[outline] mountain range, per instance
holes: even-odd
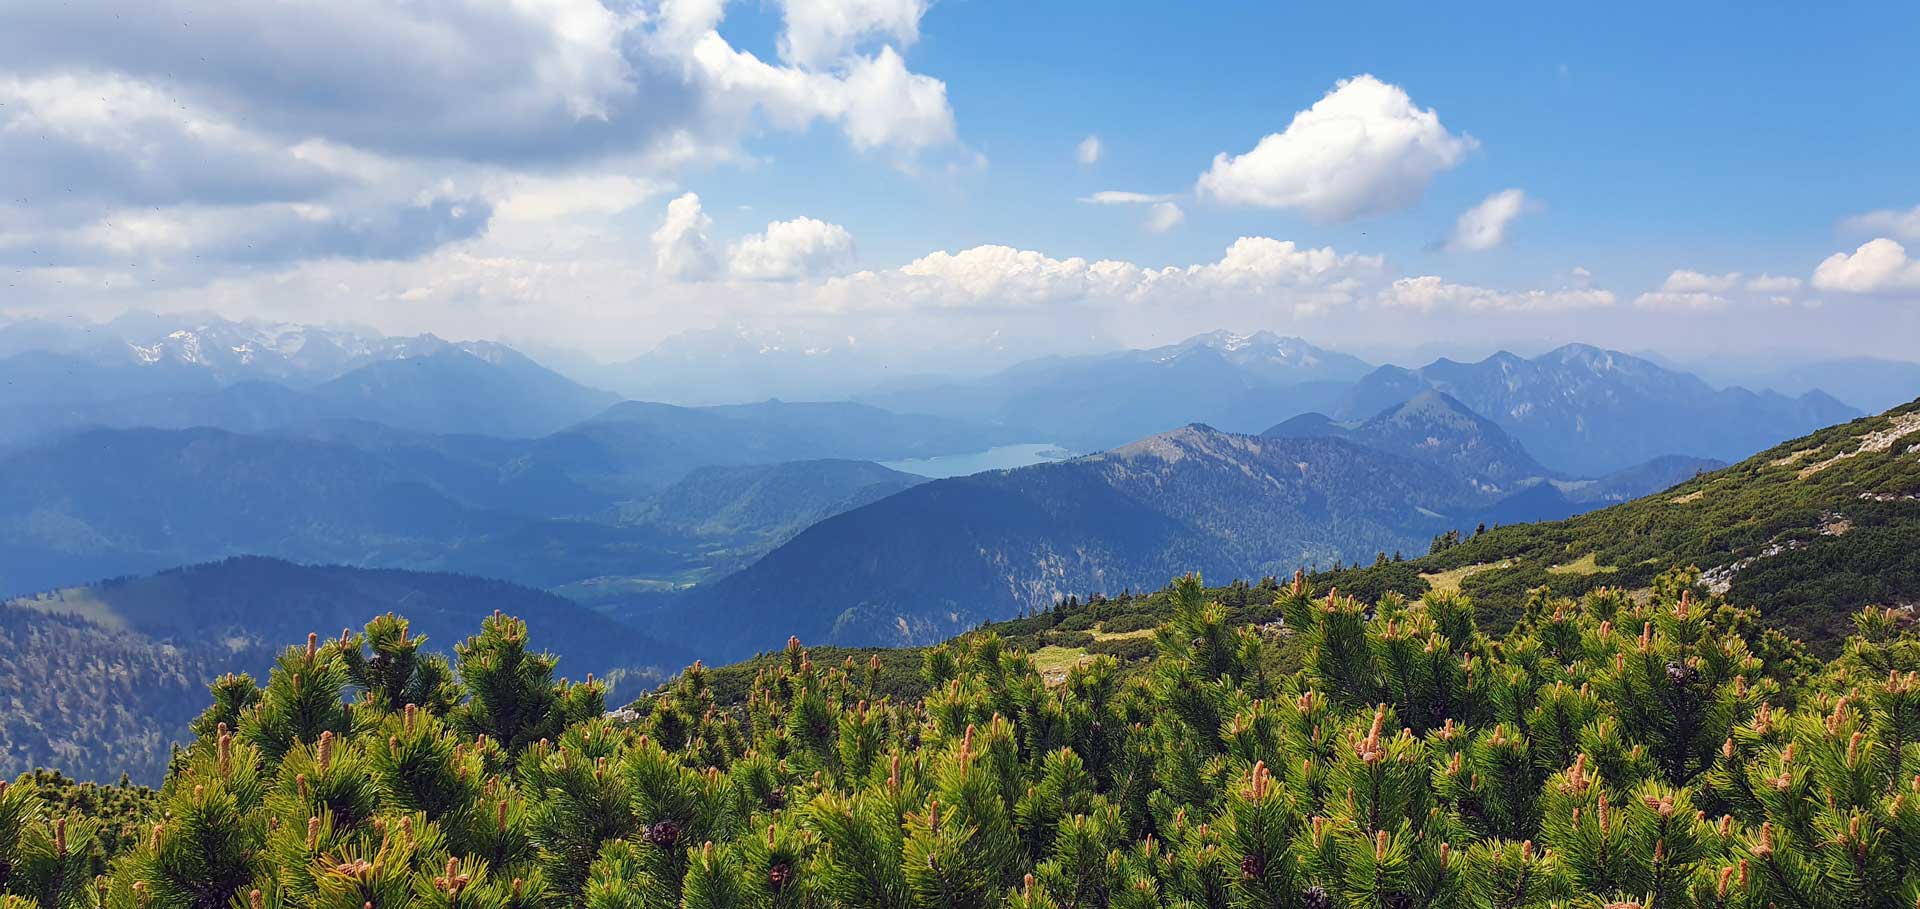
[[[790,537],[798,525],[912,483],[915,478],[869,464],[852,467],[834,459],[913,457],[930,443],[963,444],[969,430],[937,419],[900,418],[859,405],[767,405],[728,408],[621,407],[564,432],[529,440],[411,433],[370,422],[326,422],[283,433],[242,434],[210,429],[88,429],[0,456],[0,590],[16,592],[245,554],[376,567],[411,567],[485,574],[545,588],[610,576],[677,585],[732,566]],[[697,490],[673,488],[703,467],[780,464],[778,496],[768,491],[768,478],[741,472],[696,478]]]
[[[1428,388],[1363,420],[1340,422],[1319,413],[1305,413],[1267,429],[1262,435],[1269,438],[1337,437],[1439,466],[1465,475],[1489,491],[1514,490],[1527,481],[1538,482],[1554,476],[1494,422],[1478,415],[1447,393]]]
[[[102,368],[135,367],[152,374],[180,372],[202,375],[209,382],[222,385],[251,380],[280,382],[298,387],[311,386],[373,363],[427,355],[456,347],[506,349],[490,342],[450,343],[430,334],[407,337],[390,337],[370,329],[232,320],[209,314],[159,314],[134,311],[100,324],[30,319],[0,324],[0,359],[24,353],[49,353]]]
[[[1442,391],[1507,431],[1541,462],[1554,469],[1584,475],[1608,473],[1672,453],[1733,461],[1787,438],[1860,416],[1860,412],[1815,389],[1796,397],[1735,387],[1717,390],[1693,375],[1673,371],[1642,358],[1572,343],[1528,360],[1502,351],[1473,364],[1442,359],[1415,370],[1383,365],[1358,381],[1327,412],[1336,420],[1362,420],[1429,390]]]
[[[1508,467],[1471,446],[1526,456],[1496,427],[1466,420],[1437,397],[1370,420],[1369,426],[1400,425],[1458,453],[1453,457],[1337,434],[1249,436],[1195,424],[1092,456],[925,483],[818,522],[746,569],[665,601],[643,601],[623,614],[640,621],[658,621],[661,633],[715,656],[736,656],[798,634],[807,640],[846,645],[903,644],[935,640],[977,623],[1047,606],[1066,597],[1155,585],[1165,576],[1197,570],[1214,577],[1256,577],[1396,553],[1424,553],[1435,535],[1488,522],[1558,518],[1593,507],[1600,499],[1579,503],[1537,473],[1507,488],[1479,478]],[[1566,486],[1617,489],[1621,479]],[[716,614],[741,619],[716,625]],[[1666,482],[1650,470],[1646,481]]]
[[[1021,430],[1033,441],[1052,442],[1079,450],[1102,450],[1191,422],[1201,422],[1231,431],[1256,432],[1297,413],[1326,406],[1371,368],[1362,360],[1266,331],[1245,334],[1217,331],[1168,346],[1087,356],[1043,358],[1022,363],[981,379],[956,382],[925,382],[864,395],[861,400],[895,411],[938,414],[967,420],[991,422]]]
[[[215,373],[179,364],[101,366],[61,354],[27,353],[0,360],[0,386],[10,389],[0,409],[0,441],[16,447],[77,429],[100,427],[188,428],[211,427],[240,432],[259,432],[332,419],[364,419],[418,431],[526,438],[551,433],[596,415],[619,401],[616,395],[578,385],[508,348],[480,343],[444,346],[430,352],[368,364],[305,388],[255,379],[220,385]]]
[[[1904,403],[1920,395],[1920,363],[1868,357],[1838,357],[1779,366],[1744,363],[1718,364],[1708,366],[1714,379],[1755,389],[1767,389],[1795,396],[1817,389],[1830,394],[1852,406],[1871,413],[1877,413]]]
[[[252,553],[305,562],[478,573],[549,589],[634,616],[655,609],[661,591],[701,587],[668,600],[723,605],[780,591],[810,611],[859,617],[847,633],[916,638],[950,629],[966,613],[999,616],[1070,594],[1147,582],[1180,562],[1250,575],[1419,550],[1445,530],[1565,517],[1659,489],[1855,411],[1814,389],[1795,397],[1712,385],[1646,359],[1574,344],[1528,359],[1501,352],[1473,364],[1441,359],[1417,369],[1382,366],[1267,332],[1213,332],[1159,348],[1028,360],[975,380],[899,380],[856,403],[779,401],[692,407],[622,399],[567,378],[499,343],[135,314],[89,330],[42,322],[0,326],[0,590],[22,592]],[[1053,442],[1099,455],[931,483],[869,462],[950,456],[1020,442]],[[868,621],[921,589],[953,589],[948,618],[913,608],[890,624]],[[701,376],[701,342],[649,354],[663,375]],[[791,348],[762,339],[757,357],[843,355],[859,345]],[[740,333],[723,345],[743,357],[756,339]],[[693,615],[671,602],[660,615]]]

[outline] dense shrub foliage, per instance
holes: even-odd
[[[552,657],[530,650],[526,625],[497,614],[449,660],[422,651],[402,619],[380,618],[359,635],[286,650],[262,687],[243,675],[223,678],[132,842],[102,868],[97,844],[112,819],[56,811],[32,778],[0,791],[0,887],[7,909],[516,909],[536,907],[1096,909],[1304,907],[1913,907],[1920,897],[1920,647],[1904,613],[1864,611],[1841,657],[1823,665],[1700,588],[1693,574],[1670,573],[1641,598],[1599,588],[1576,600],[1534,596],[1510,633],[1490,638],[1466,597],[1442,593],[1366,601],[1272,584],[1207,593],[1194,578],[1177,582],[1146,662],[1090,656],[1052,686],[996,632],[975,633],[922,653],[921,697],[897,700],[898,672],[878,657],[817,660],[798,644],[760,661],[741,698],[716,698],[713,673],[697,665],[636,707],[606,716],[600,684],[555,681]],[[1221,599],[1268,600],[1281,623],[1235,624]]]

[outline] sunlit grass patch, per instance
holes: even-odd
[[[1064,680],[1065,674],[1089,656],[1085,648],[1050,645],[1037,650],[1030,655],[1030,659],[1036,670],[1050,683]]]
[[[1439,592],[1459,592],[1463,581],[1468,577],[1486,571],[1511,566],[1511,559],[1496,563],[1477,563],[1437,572],[1422,572],[1419,577],[1426,580],[1432,589]]]
[[[1552,574],[1585,576],[1601,573],[1610,573],[1618,570],[1612,566],[1598,566],[1597,561],[1597,554],[1590,552],[1579,559],[1563,565],[1548,566],[1547,571]]]

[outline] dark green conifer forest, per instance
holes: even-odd
[[[220,678],[160,791],[82,786],[43,772],[0,791],[0,887],[7,909],[431,909],[788,907],[1095,909],[1303,907],[1911,907],[1920,901],[1920,640],[1904,612],[1865,610],[1839,658],[1822,663],[1678,570],[1658,578],[1649,597],[1596,588],[1576,600],[1535,596],[1510,632],[1489,637],[1464,595],[1433,592],[1416,601],[1390,592],[1369,603],[1295,582],[1208,590],[1186,577],[1165,592],[1147,658],[1092,655],[1052,675],[990,628],[923,651],[916,680],[876,654],[828,664],[796,642],[725,692],[699,663],[629,709],[607,712],[601,683],[561,681],[520,620],[496,614],[449,659],[424,651],[403,618],[379,617],[360,634],[289,647],[262,685],[245,675]]]

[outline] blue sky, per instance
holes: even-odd
[[[1271,234],[1417,256],[1464,209],[1491,192],[1519,185],[1547,207],[1493,264],[1470,262],[1490,275],[1542,278],[1575,265],[1624,271],[1653,284],[1675,266],[1648,259],[1658,249],[1697,253],[1695,268],[1765,270],[1796,256],[1810,266],[1830,251],[1837,219],[1857,212],[1920,201],[1920,78],[1913,55],[1920,44],[1920,12],[1891,5],[1828,9],[1783,4],[1760,14],[1749,4],[1595,5],[1585,16],[1539,4],[1492,4],[1465,18],[1443,4],[1382,4],[1363,17],[1340,5],[1233,3],[1185,14],[1158,3],[1020,5],[961,0],[931,7],[911,59],[916,67],[945,79],[964,140],[989,156],[990,173],[957,191],[947,183],[881,173],[828,134],[800,140],[787,163],[831,178],[796,182],[785,167],[729,176],[702,193],[723,203],[863,220],[876,265],[921,253],[922,206],[942,211],[952,247],[988,243],[1171,264],[1199,261],[1241,234]],[[1066,204],[1101,188],[1184,193],[1216,153],[1249,147],[1344,79],[1364,72],[1401,86],[1449,126],[1481,140],[1482,150],[1434,183],[1414,210],[1346,225],[1315,225],[1284,212],[1192,206],[1187,229],[1168,237],[1142,235],[1123,219]],[[1104,159],[1090,169],[1074,162],[1073,147],[1089,133],[1103,139]]]
[[[1900,356],[1920,334],[1920,8],[1910,4],[1481,4],[1204,4],[867,0],[552,0],[226,4],[77,2],[0,11],[0,172],[0,259],[10,270],[0,313],[99,318],[127,308],[176,309],[512,338],[628,356],[676,332],[721,326],[791,344],[888,343],[907,353],[1002,357],[1060,347],[1155,343],[1219,327],[1268,328],[1364,351],[1575,340],[1704,356],[1739,347],[1805,357],[1848,351]],[[1354,121],[1375,143],[1363,154],[1338,144]],[[1139,194],[1121,205],[1088,202],[1101,192]],[[1459,219],[1486,203],[1472,237]],[[1097,161],[1077,151],[1097,136]]]

